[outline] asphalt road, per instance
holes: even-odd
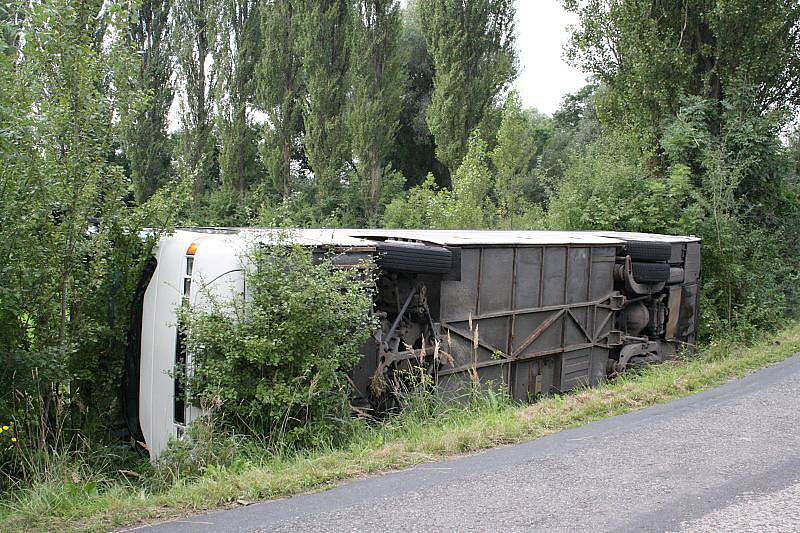
[[[529,531],[548,530],[581,531],[800,531],[800,355],[783,363],[711,391],[649,409],[601,421],[521,445],[500,448],[467,457],[425,465],[405,471],[356,480],[327,491],[186,518],[144,528],[161,533],[193,532],[400,531]]]

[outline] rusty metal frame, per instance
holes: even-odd
[[[566,245],[562,246],[475,246],[474,256],[470,259],[471,269],[469,276],[460,280],[470,284],[474,293],[471,312],[466,316],[457,313],[442,318],[438,325],[443,337],[457,337],[453,341],[445,343],[447,350],[454,353],[437,368],[436,378],[468,373],[473,380],[484,373],[481,369],[500,368],[501,382],[515,388],[514,368],[520,363],[536,360],[552,360],[556,367],[554,372],[561,376],[561,355],[583,351],[578,357],[585,358],[590,366],[600,364],[601,354],[596,349],[606,353],[620,345],[621,332],[614,331],[614,317],[625,305],[625,295],[608,284],[596,285],[599,269],[609,269],[609,281],[613,279],[613,265],[616,261],[616,253],[605,250],[601,255],[598,250],[607,246]],[[510,275],[510,283],[505,286],[492,281],[494,274],[484,275],[484,271],[495,272],[493,261],[503,261],[503,277]],[[486,287],[511,293],[492,298],[491,310],[485,310]],[[483,320],[504,319],[505,326],[492,326],[494,333],[488,336],[482,329]],[[526,298],[532,289],[537,293],[528,307],[517,309],[519,298]],[[542,321],[520,331],[521,317],[537,318]],[[522,249],[538,248],[534,255],[521,256]],[[555,272],[562,273],[555,287],[549,277]],[[527,289],[518,289],[521,274],[525,276]],[[560,376],[547,390],[560,390]],[[498,248],[510,249],[506,255],[493,255]],[[587,370],[587,380],[593,380],[595,370]],[[561,249],[558,258],[550,255],[552,249]],[[586,280],[579,289],[575,285],[578,278]],[[525,274],[519,270],[523,264],[519,261],[526,261]],[[466,358],[469,344],[474,356]],[[460,354],[456,363],[453,357],[456,352]],[[546,334],[549,340],[540,342]],[[478,360],[478,350],[484,354]],[[503,301],[498,309],[498,298]]]
[[[473,362],[452,368],[438,370],[439,375],[453,374],[473,369],[482,368],[580,350],[597,346],[605,348],[609,345],[602,343],[608,335],[600,335],[614,314],[610,312],[599,325],[593,320],[592,335],[587,331],[572,313],[572,309],[584,308],[594,310],[602,308],[612,311],[618,310],[615,300],[620,294],[616,291],[603,298],[592,301],[550,306],[487,313],[462,319],[451,320],[447,323],[442,322],[439,327],[470,342],[475,342],[474,335],[450,323],[457,322],[477,321],[488,318],[511,317],[513,322],[517,316],[552,312],[557,311],[541,324],[517,347],[510,353],[484,341],[478,334],[477,345],[501,357],[487,361]],[[589,342],[565,346],[562,338],[561,347],[523,355],[523,351],[561,319],[568,316]],[[562,327],[562,337],[565,332]]]

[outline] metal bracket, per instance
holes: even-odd
[[[619,346],[623,344],[624,336],[622,331],[616,330],[612,330],[607,334],[606,341],[607,346]]]
[[[380,331],[376,338],[378,342],[378,364],[372,378],[373,382],[381,379],[390,365],[406,360],[417,359],[421,361],[430,356],[436,357],[438,350],[439,342],[436,325],[432,319],[427,301],[427,289],[425,285],[417,285],[409,293],[396,317],[385,336]],[[424,346],[420,349],[414,349],[410,346],[406,345],[404,350],[400,347],[401,335],[395,335],[404,330],[400,325],[410,306],[414,296],[418,297],[417,305],[424,310],[426,321],[431,330],[433,344],[429,346]],[[394,349],[390,344],[398,344]]]
[[[619,311],[623,309],[626,303],[626,299],[624,295],[619,293],[615,293],[610,296],[609,301],[609,306],[612,311]]]

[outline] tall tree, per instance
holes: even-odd
[[[273,0],[262,3],[261,28],[263,52],[257,67],[257,103],[268,119],[263,129],[262,157],[275,189],[282,198],[286,199],[290,193],[290,172],[295,140],[301,126],[302,111],[301,102],[301,59],[298,41],[302,28],[300,23],[306,0]]]
[[[214,40],[213,15],[211,0],[175,0],[173,14],[175,53],[181,83],[185,98],[182,102],[181,162],[189,172],[194,173],[193,199],[195,208],[197,208],[211,181],[214,153],[212,101],[210,91],[214,84],[215,76],[214,69],[207,68],[211,61],[211,53]]]
[[[21,55],[15,36],[20,34],[21,27],[16,21],[16,13],[22,6],[18,3],[6,3],[0,6],[0,132],[0,254],[0,332],[0,351],[3,355],[3,363],[0,367],[0,379],[5,385],[0,392],[0,411],[13,414],[16,390],[29,389],[17,375],[23,376],[34,366],[29,364],[38,354],[37,346],[33,346],[42,335],[34,330],[40,326],[38,313],[31,310],[43,307],[42,287],[53,278],[49,275],[56,271],[52,262],[45,262],[49,254],[45,253],[47,238],[40,235],[49,222],[47,175],[40,172],[40,154],[35,142],[34,127],[38,122],[30,111],[34,102],[32,77],[22,70],[19,60]],[[52,312],[40,313],[51,318]],[[57,306],[50,304],[48,311]]]
[[[519,216],[524,204],[523,188],[526,180],[530,178],[531,163],[535,155],[536,148],[533,137],[533,126],[528,115],[522,110],[519,98],[516,92],[511,92],[504,105],[502,121],[498,131],[496,146],[489,155],[496,169],[495,194],[501,219],[505,221],[510,229],[514,229],[514,219]]]
[[[247,191],[259,176],[257,156],[257,132],[248,112],[255,99],[255,69],[261,48],[260,33],[259,0],[231,0],[221,3],[217,20],[218,27],[215,32],[219,36],[215,58],[217,77],[216,96],[220,145],[220,176],[223,186],[233,189],[237,193],[240,206],[244,203]]]
[[[433,59],[428,51],[420,18],[419,0],[408,0],[402,11],[402,31],[400,43],[404,58],[404,70],[407,76],[406,90],[402,99],[403,105],[395,150],[392,156],[392,163],[404,176],[409,186],[421,184],[429,172],[433,172],[438,182],[443,185],[449,185],[448,169],[436,159],[434,138],[426,121],[427,112],[433,90],[433,78],[434,72]]]
[[[317,186],[317,206],[324,212],[330,212],[337,204],[345,164],[349,157],[349,145],[344,114],[347,97],[347,86],[350,57],[349,41],[352,18],[350,0],[313,0],[308,3],[306,12],[302,18],[303,28],[301,39],[303,62],[307,94],[304,111],[305,136],[304,146]]]
[[[116,312],[125,312],[126,291],[123,287],[134,255],[116,254],[123,242],[139,241],[135,218],[124,202],[128,185],[122,167],[108,160],[119,140],[120,103],[126,101],[127,80],[136,74],[136,59],[123,39],[129,22],[124,5],[98,1],[47,0],[26,5],[21,33],[25,36],[22,53],[12,63],[0,58],[3,82],[0,100],[0,206],[0,315],[4,332],[14,329],[14,335],[0,334],[0,349],[5,357],[0,380],[6,385],[0,394],[9,397],[16,391],[40,399],[38,421],[28,420],[36,432],[29,441],[43,451],[57,437],[63,442],[62,428],[52,426],[56,406],[65,398],[73,400],[60,406],[73,409],[70,423],[76,428],[91,418],[112,414],[116,396],[109,384],[118,378],[122,363]]]
[[[436,141],[436,156],[451,170],[458,168],[467,150],[468,141],[472,131],[481,121],[488,109],[495,104],[498,96],[506,89],[516,73],[514,22],[516,10],[514,0],[420,0],[421,18],[427,42],[435,67],[434,88],[427,116],[428,123]]]
[[[571,213],[572,222],[561,227],[616,226],[634,230],[663,228],[668,231],[699,235],[703,239],[704,319],[714,330],[732,332],[731,328],[767,324],[781,314],[782,302],[798,300],[791,280],[797,271],[797,189],[788,182],[788,160],[779,134],[800,103],[800,9],[798,1],[719,0],[565,0],[564,5],[580,17],[567,52],[574,62],[598,78],[600,85],[593,100],[602,126],[602,138],[569,157],[564,182],[550,202],[550,214]]]
[[[554,112],[552,117],[540,117],[535,121],[541,134],[537,135],[537,145],[540,154],[537,166],[540,175],[546,176],[555,185],[563,178],[571,153],[576,150],[581,150],[601,137],[601,128],[595,104],[598,86],[590,84],[573,94],[568,94],[563,97],[560,108]],[[544,191],[540,189],[537,194],[532,195],[528,192],[528,197],[535,200],[544,200]]]
[[[399,46],[401,26],[400,10],[397,0],[358,0],[354,12],[355,17],[351,49],[359,52],[353,54],[351,69],[352,95],[349,105],[348,122],[353,152],[355,156],[364,214],[367,221],[376,221],[381,202],[384,178],[391,170],[391,165],[386,163],[393,149],[401,111],[405,80]]]
[[[635,133],[652,148],[658,145],[659,132],[664,122],[676,114],[686,96],[698,96],[720,102],[731,92],[745,86],[752,87],[750,106],[759,113],[800,102],[800,5],[795,1],[723,0],[683,1],[661,0],[562,0],[565,8],[577,14],[580,21],[566,51],[573,62],[592,74],[607,88],[599,103],[607,124],[618,124]],[[717,132],[721,125],[717,123],[713,127]]]
[[[452,229],[486,229],[493,226],[496,209],[491,200],[491,193],[493,182],[493,176],[489,167],[489,161],[487,155],[487,146],[481,137],[480,129],[475,129],[468,140],[468,148],[462,163],[452,176],[452,194],[450,198],[448,227]]]
[[[144,93],[146,97],[137,108],[133,109],[125,122],[126,126],[123,135],[125,152],[129,162],[136,200],[141,203],[146,200],[162,185],[168,181],[171,170],[171,151],[167,131],[168,114],[173,99],[172,68],[169,15],[171,0],[142,0],[129,14],[128,38],[139,58],[138,70],[133,81],[134,88]]]

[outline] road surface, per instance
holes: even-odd
[[[783,363],[711,391],[641,411],[600,421],[524,444],[495,449],[467,457],[419,466],[413,469],[352,481],[330,490],[172,521],[142,529],[163,533],[195,532],[408,531],[709,531],[800,531],[800,355]]]

